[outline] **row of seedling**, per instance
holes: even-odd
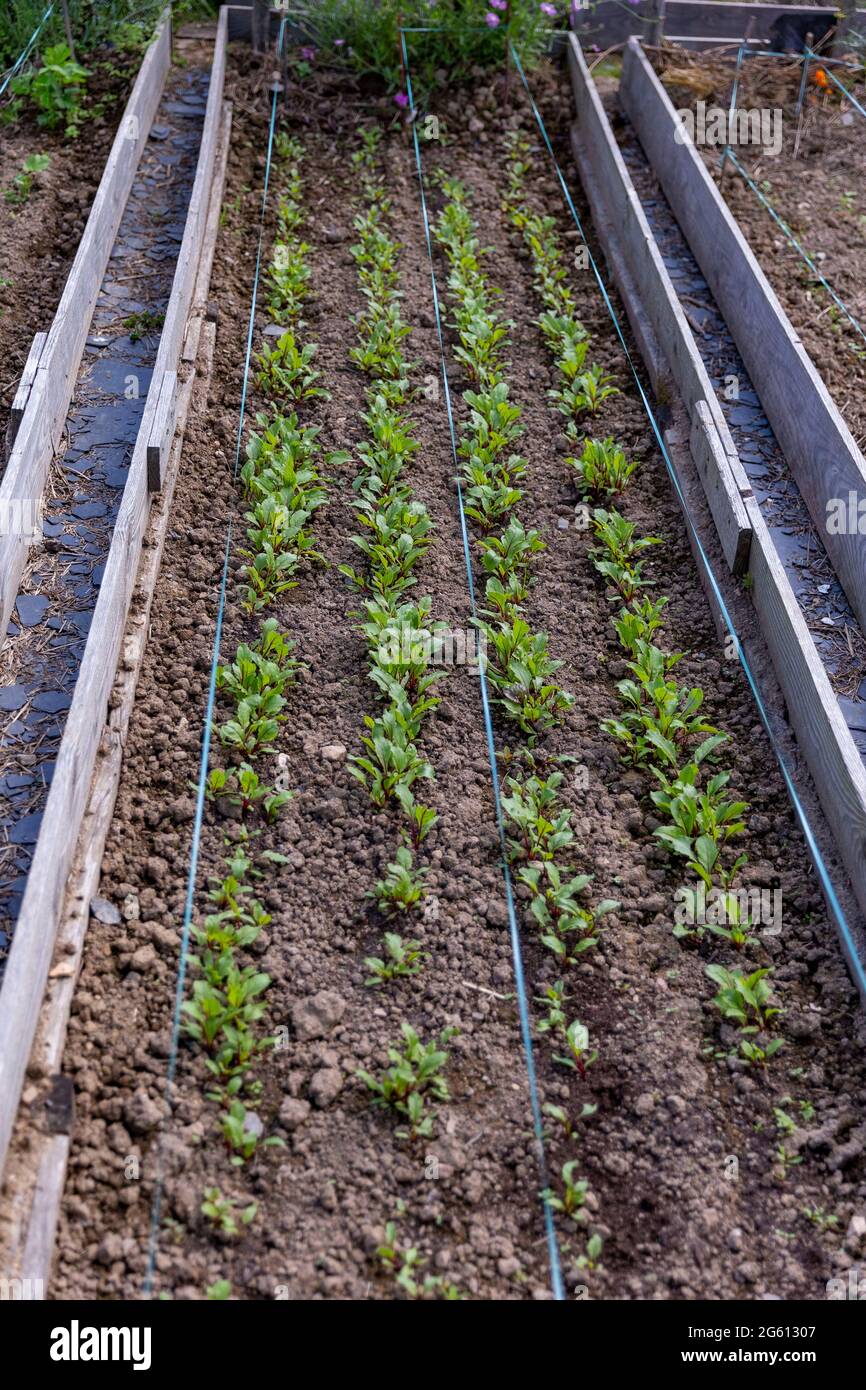
[[[650,796],[661,822],[653,832],[658,841],[696,877],[677,896],[694,910],[683,914],[694,926],[675,925],[677,937],[698,942],[708,930],[739,950],[757,945],[732,886],[747,862],[733,842],[745,831],[746,804],[730,794],[731,773],[717,766],[717,753],[728,738],[703,715],[704,692],[697,686],[681,686],[672,672],[685,655],[658,645],[666,599],[649,596],[652,585],[645,568],[651,548],[661,543],[659,537],[637,535],[636,527],[609,502],[627,488],[636,466],[613,439],[586,438],[585,422],[617,388],[598,367],[585,368],[591,337],[575,318],[575,298],[567,283],[564,253],[554,218],[538,216],[525,202],[524,187],[529,168],[526,142],[512,135],[508,149],[508,189],[503,208],[529,253],[536,291],[543,309],[538,324],[554,362],[558,383],[548,393],[556,409],[566,416],[565,433],[576,449],[568,459],[579,495],[587,502],[607,502],[607,507],[596,506],[590,519],[597,544],[589,551],[592,562],[620,607],[612,623],[627,659],[628,677],[616,684],[622,711],[601,726],[619,744],[625,763],[647,770],[656,782]],[[742,1024],[741,1057],[751,1064],[763,1064],[782,1043],[766,1037],[766,1026],[774,1014],[766,970],[744,973],[713,965],[706,972],[721,989],[714,1002],[724,1016]],[[703,925],[696,907],[714,889],[720,897],[722,921]],[[764,1046],[753,1040],[760,1031]]]
[[[340,569],[359,597],[358,630],[366,643],[369,676],[382,703],[379,712],[364,717],[363,752],[350,757],[350,771],[365,788],[375,808],[396,807],[401,820],[400,839],[393,860],[369,894],[392,926],[417,914],[424,904],[426,869],[417,865],[415,857],[438,817],[417,795],[419,786],[435,775],[418,744],[424,720],[439,704],[434,687],[444,672],[431,669],[443,625],[432,620],[432,599],[414,596],[415,570],[431,544],[432,524],[427,508],[414,496],[406,475],[419,446],[405,408],[412,398],[411,365],[403,350],[410,330],[402,318],[398,261],[400,248],[389,227],[390,200],[378,166],[379,130],[362,128],[353,161],[362,191],[353,224],[357,239],[351,248],[365,305],[354,321],[358,341],[349,351],[350,360],[367,376],[366,407],[361,416],[367,435],[358,445],[353,508],[359,531],[351,538],[363,560],[358,568],[344,564]],[[400,1040],[389,1049],[390,1065],[380,1076],[359,1072],[375,1104],[399,1116],[398,1138],[414,1140],[433,1134],[433,1106],[450,1097],[446,1077],[448,1029],[438,1041],[424,1042],[407,1022],[402,1023]],[[428,957],[420,941],[385,932],[383,956],[366,959],[371,987],[418,974]]]
[[[297,238],[301,221],[300,144],[281,132],[276,141],[277,166],[285,176],[285,189],[278,202],[278,232],[267,277],[269,313],[283,320],[275,348],[265,347],[257,359],[257,382],[267,408],[257,414],[238,479],[246,509],[238,587],[243,611],[258,620],[256,633],[237,645],[233,658],[219,665],[215,676],[221,714],[213,726],[226,762],[210,770],[205,792],[218,811],[234,820],[223,877],[212,879],[205,922],[193,928],[194,951],[188,956],[193,988],[184,1006],[184,1032],[201,1046],[213,1084],[207,1095],[219,1105],[220,1127],[234,1165],[243,1165],[254,1157],[259,1147],[281,1143],[276,1137],[263,1138],[264,1127],[257,1113],[262,1089],[255,1063],[275,1045],[266,1025],[266,993],[271,979],[249,959],[270,918],[255,892],[256,883],[285,858],[274,850],[254,851],[262,828],[276,823],[292,795],[279,775],[270,781],[265,768],[275,757],[289,693],[300,669],[292,642],[275,616],[266,614],[297,581],[302,566],[319,558],[311,527],[326,500],[325,480],[319,469],[318,428],[301,422],[295,408],[303,399],[322,393],[309,378],[315,346],[298,348],[294,335],[309,286],[308,245]],[[239,1231],[234,1202],[209,1187],[201,1210],[209,1221],[223,1231]],[[249,1224],[255,1208],[245,1205],[240,1224]]]
[[[522,432],[522,407],[510,399],[506,359],[510,326],[495,306],[499,291],[489,283],[477,229],[463,184],[443,177],[439,181],[446,201],[433,230],[448,262],[448,288],[457,342],[454,352],[472,386],[462,394],[467,411],[462,425],[459,452],[466,512],[479,531],[478,547],[486,601],[478,623],[486,641],[488,678],[500,709],[524,734],[527,747],[513,758],[513,771],[503,787],[502,807],[509,832],[508,853],[516,879],[529,890],[529,915],[545,948],[551,951],[562,969],[576,965],[598,941],[602,919],[619,905],[607,899],[592,909],[586,898],[591,879],[570,866],[576,839],[570,824],[573,811],[561,802],[564,775],[560,767],[547,774],[530,750],[544,734],[561,723],[574,698],[554,679],[562,664],[549,654],[547,633],[534,631],[524,615],[530,592],[532,560],[546,548],[539,532],[525,527],[515,512],[521,501],[526,462],[516,450]],[[544,1010],[536,1029],[554,1048],[554,1061],[583,1078],[596,1057],[586,1025],[572,1013],[566,980],[560,978],[535,1001]],[[573,1158],[562,1166],[560,1191],[545,1190],[545,1201],[576,1223],[587,1220],[588,1180],[578,1176],[579,1162]],[[572,1136],[577,1120],[592,1114],[595,1106],[585,1101],[578,1118],[562,1107],[545,1105],[545,1114]],[[578,1262],[583,1267],[598,1261],[602,1238],[595,1232]]]
[[[514,513],[523,495],[520,485],[527,462],[515,449],[523,432],[522,407],[510,399],[504,355],[508,345],[508,323],[495,307],[499,291],[490,284],[483,265],[485,250],[480,245],[466,190],[460,182],[442,176],[439,181],[446,201],[434,225],[434,235],[444,251],[449,266],[448,287],[457,342],[454,352],[473,387],[462,394],[467,413],[462,422],[458,451],[466,513],[480,531],[480,565],[485,577],[485,602],[479,626],[487,647],[487,676],[498,704],[531,742],[560,723],[574,700],[554,679],[562,664],[550,655],[547,634],[533,629],[523,615],[530,588],[532,560],[546,545],[536,529],[527,530]]]

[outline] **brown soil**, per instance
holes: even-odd
[[[738,159],[862,329],[860,333],[844,315],[756,195],[731,166],[721,187],[753,250],[861,449],[866,445],[866,197],[863,192],[866,163],[866,119],[849,106],[843,114],[838,91],[831,86],[826,94],[810,83],[800,128],[798,155],[793,157],[798,133],[797,104],[801,67],[790,62],[752,59],[745,64],[738,105],[742,110],[763,107],[782,110],[782,149],[776,157],[746,145],[736,148]],[[728,110],[733,67],[701,63],[697,55],[690,55],[687,65],[677,60],[681,80],[665,79],[676,105],[687,106],[699,98]],[[701,148],[704,161],[718,182],[719,149]],[[840,78],[863,106],[863,83],[853,84],[851,74],[838,69]]]
[[[546,389],[551,382],[525,257],[502,221],[501,94],[480,85],[439,105],[449,144],[425,155],[428,172],[440,162],[469,185],[490,275],[512,320],[512,397],[523,405],[528,473],[520,515],[546,536],[527,617],[548,633],[575,705],[544,751],[573,754],[588,771],[588,789],[567,789],[579,845],[573,868],[594,874],[594,894],[622,900],[597,949],[568,979],[574,1010],[588,1025],[600,1055],[585,1081],[553,1064],[548,1040],[535,1036],[541,1096],[576,1113],[587,1100],[599,1107],[572,1144],[551,1131],[547,1150],[552,1173],[574,1156],[593,1189],[587,1228],[556,1219],[568,1289],[598,1298],[824,1298],[826,1278],[853,1261],[842,1245],[850,1216],[864,1209],[864,1023],[742,673],[720,650],[667,479],[591,274],[575,273],[579,315],[594,335],[593,358],[615,373],[624,394],[608,402],[599,425],[641,461],[622,507],[641,529],[663,537],[650,566],[659,592],[670,594],[668,639],[687,650],[680,677],[705,688],[710,717],[732,735],[728,756],[737,789],[749,803],[749,883],[783,889],[784,930],[752,957],[774,966],[787,1046],[765,1077],[713,1058],[720,1036],[703,964],[730,958],[724,946],[682,950],[670,933],[677,872],[653,839],[648,777],[623,770],[598,721],[616,709],[615,682],[625,674],[585,534],[573,528],[575,498]],[[405,1203],[399,1234],[471,1298],[546,1298],[550,1287],[477,678],[459,669],[439,685],[443,703],[421,736],[437,775],[429,796],[442,818],[429,841],[429,908],[415,930],[432,956],[421,976],[381,991],[365,989],[363,957],[378,951],[383,924],[364,896],[392,853],[397,830],[323,747],[358,748],[362,715],[374,708],[351,596],[335,566],[355,561],[346,467],[316,528],[328,566],[309,573],[278,613],[310,670],[293,696],[280,744],[297,797],[267,843],[290,858],[260,889],[272,917],[259,958],[275,981],[267,994],[269,1027],[288,1026],[289,1045],[262,1064],[264,1129],[287,1140],[242,1171],[231,1167],[219,1141],[200,1054],[183,1044],[165,1137],[165,1184],[155,1286],[180,1298],[197,1298],[219,1277],[241,1298],[394,1298],[396,1287],[374,1259],[384,1224]],[[211,297],[219,306],[217,353],[208,407],[191,420],[100,893],[132,914],[120,929],[91,924],[64,1064],[76,1085],[77,1115],[58,1250],[55,1296],[133,1298],[140,1294],[146,1263],[167,1062],[201,735],[231,480],[264,150],[264,116],[253,114],[245,75],[234,70],[239,95]],[[333,399],[309,411],[328,445],[345,447],[362,437],[363,381],[346,360],[359,299],[351,255],[350,126],[364,110],[344,83],[345,125],[334,134],[334,93],[323,86],[292,106],[303,139],[315,297],[307,331]],[[352,1075],[359,1066],[379,1071],[404,1018],[426,1038],[459,1023],[448,1071],[453,1100],[439,1109],[435,1140],[418,1147],[404,1145]],[[436,618],[466,627],[468,604],[443,406],[419,395],[410,412],[422,444],[411,480],[438,528],[415,592],[432,594]],[[385,153],[417,379],[437,377],[438,356],[411,151],[394,136]],[[205,1186],[260,1204],[253,1225],[234,1242],[211,1235],[199,1211]],[[568,87],[559,71],[536,80],[569,178],[577,183],[565,151]],[[298,1037],[310,997],[327,988],[345,1008],[317,1038]],[[539,144],[530,194],[573,239]],[[219,861],[226,824],[207,809],[196,902]],[[523,944],[532,996],[559,974],[525,922]],[[804,1161],[779,1176],[773,1106],[782,1106],[798,1123],[787,1150]],[[236,604],[231,579],[222,654],[255,630]],[[589,1273],[575,1266],[589,1229],[605,1236],[602,1267]],[[520,744],[514,729],[497,722],[499,757]],[[804,1208],[835,1214],[839,1225],[823,1235]],[[529,111],[517,101],[512,121],[531,131]],[[127,1181],[129,1155],[142,1158],[140,1181]]]
[[[49,329],[96,192],[120,117],[140,60],[113,55],[111,74],[89,59],[93,74],[88,80],[86,109],[90,112],[76,141],[65,139],[62,131],[42,129],[27,108],[12,125],[3,126],[0,141],[0,358],[3,364],[0,386],[0,441],[5,437],[8,414],[35,332]],[[34,175],[31,193],[25,202],[9,202],[5,196],[29,154],[49,154],[52,163],[44,172]]]

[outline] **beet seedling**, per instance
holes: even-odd
[[[731,971],[720,965],[712,964],[705,967],[706,976],[719,987],[719,992],[712,1001],[723,1017],[737,1023],[744,1033],[755,1034],[764,1029],[782,1011],[773,1002],[772,988],[767,979],[771,968],[758,969],[748,975],[738,971]]]
[[[441,1276],[426,1275],[421,1283],[416,1276],[426,1266],[427,1261],[415,1247],[403,1247],[398,1244],[396,1219],[386,1223],[384,1243],[377,1247],[376,1254],[383,1269],[392,1274],[399,1289],[409,1300],[439,1298],[445,1301],[462,1301],[463,1297],[456,1286]]]
[[[578,1072],[581,1078],[585,1077],[586,1069],[596,1061],[598,1056],[597,1050],[590,1051],[590,1039],[587,1027],[578,1020],[574,1020],[560,1034],[567,1048],[566,1055],[556,1055],[553,1060]]]
[[[515,575],[524,576],[535,556],[546,549],[546,544],[536,529],[527,532],[517,517],[512,517],[502,534],[498,537],[484,539],[481,543],[481,563],[485,573],[505,583]],[[526,597],[525,586],[520,597]]]
[[[256,1156],[259,1141],[259,1126],[251,1121],[257,1121],[257,1117],[245,1107],[242,1101],[236,1100],[231,1103],[229,1110],[221,1118],[222,1133],[231,1156],[229,1161],[235,1166],[241,1166]],[[270,1136],[263,1141],[262,1147],[285,1147],[285,1141],[276,1136]]]
[[[451,1097],[443,1073],[449,1054],[442,1049],[456,1031],[448,1027],[442,1033],[439,1045],[434,1041],[424,1044],[410,1025],[404,1022],[401,1026],[402,1045],[397,1042],[388,1048],[388,1055],[392,1064],[379,1079],[368,1072],[360,1070],[356,1073],[373,1095],[373,1104],[378,1107],[391,1108],[409,1121],[408,1129],[397,1130],[397,1137],[428,1137],[432,1134],[433,1120],[425,1111],[426,1102],[448,1101]]]
[[[561,1175],[563,1188],[561,1197],[557,1195],[555,1189],[548,1187],[541,1194],[547,1204],[551,1209],[568,1217],[576,1223],[584,1223],[587,1218],[585,1204],[590,1185],[586,1179],[575,1177],[580,1161],[575,1159],[567,1162],[562,1166]]]
[[[413,847],[417,850],[420,845],[430,832],[438,821],[438,816],[432,808],[421,803],[417,802],[410,788],[402,784],[397,786],[395,793],[403,811],[409,822],[409,833]]]
[[[375,900],[380,911],[384,914],[407,913],[420,905],[426,894],[423,881],[427,872],[426,868],[417,869],[414,864],[413,854],[408,846],[402,845],[397,848],[394,862],[388,864],[384,877],[376,882],[375,886],[367,895]]]
[[[521,781],[510,776],[505,781],[510,793],[502,797],[502,809],[507,819],[519,834],[508,841],[509,855],[512,860],[545,861],[551,860],[557,852],[570,846],[575,838],[570,825],[571,809],[557,810],[557,803],[563,776],[562,772],[554,772],[546,780],[533,775]]]
[[[594,909],[581,905],[577,900],[591,882],[590,876],[581,874],[565,881],[554,863],[547,861],[540,864],[531,864],[518,872],[519,881],[529,887],[533,894],[529,910],[541,930],[541,942],[565,963],[574,964],[581,953],[597,944],[598,923],[604,916],[620,907],[619,901],[604,899]]]
[[[301,241],[276,241],[274,249],[274,259],[269,269],[267,278],[268,300],[268,309],[275,322],[283,324],[289,322],[301,325],[300,315],[303,304],[309,293],[311,269],[307,262],[307,257],[312,249],[308,243]],[[285,215],[292,221],[289,207],[284,203]]]
[[[578,1121],[589,1118],[597,1112],[599,1106],[589,1103],[584,1103],[576,1118],[572,1119],[564,1108],[546,1102],[542,1107],[542,1112],[561,1126],[566,1139],[577,1139],[576,1125]]]
[[[547,1008],[548,1012],[546,1017],[539,1020],[537,1027],[539,1033],[558,1032],[565,1028],[566,1017],[565,1006],[568,1000],[565,990],[565,983],[560,979],[552,985],[546,986],[543,995],[536,997],[536,1002]]]
[[[489,679],[506,714],[516,722],[524,733],[534,736],[558,725],[575,699],[551,679],[563,663],[550,657],[547,652],[548,634],[541,632],[533,633],[523,619],[516,615],[509,622],[496,627],[478,620],[477,625],[485,635],[495,662],[489,669]]]
[[[277,341],[273,348],[265,345],[257,356],[258,372],[256,378],[256,384],[271,395],[298,401],[315,397],[330,399],[330,393],[314,385],[322,374],[311,366],[317,351],[316,345],[308,344],[299,350],[294,334],[288,330]]]
[[[278,791],[262,782],[252,767],[246,763],[242,763],[239,768],[229,768],[223,774],[225,780],[220,794],[226,797],[230,804],[237,806],[245,817],[250,811],[260,810],[270,824],[275,822],[283,808],[290,802],[295,794],[289,791]]]
[[[237,1209],[240,1204],[236,1200],[224,1197],[218,1187],[209,1187],[204,1190],[203,1199],[200,1210],[216,1231],[230,1238],[238,1235],[242,1226],[249,1226],[254,1219],[258,1209],[258,1203],[254,1201],[248,1204],[238,1213]]]
[[[404,941],[398,934],[387,932],[383,936],[386,958],[372,957],[365,958],[364,964],[371,973],[364,985],[374,988],[398,978],[415,977],[423,968],[424,963],[429,957],[429,953],[423,950],[418,940]]]
[[[603,1237],[597,1232],[588,1238],[585,1254],[578,1257],[576,1264],[577,1268],[593,1271],[601,1268],[601,1256],[603,1248]]]
[[[576,473],[578,490],[586,498],[597,500],[618,494],[625,488],[636,468],[635,462],[627,460],[623,451],[609,437],[603,440],[587,439],[580,457],[568,456],[565,461]],[[588,382],[588,373],[577,381]],[[577,394],[583,396],[582,387]]]

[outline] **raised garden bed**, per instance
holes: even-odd
[[[811,357],[816,362],[861,450],[866,442],[866,341],[818,279],[815,269],[825,278],[866,333],[866,293],[863,274],[866,255],[866,207],[862,195],[866,120],[832,83],[817,60],[811,66],[801,115],[797,112],[803,64],[793,54],[789,59],[750,57],[742,65],[737,100],[739,110],[779,113],[780,146],[771,153],[759,145],[737,145],[736,157],[758,190],[752,189],[731,164],[719,187]],[[676,107],[694,110],[697,102],[728,110],[735,65],[704,55],[665,51],[656,67]],[[863,85],[855,72],[832,69],[862,106],[864,102]],[[762,193],[816,266],[811,270],[760,198]],[[715,179],[719,182],[720,148],[703,145],[698,148]]]
[[[204,269],[167,311],[179,372],[215,334],[213,372],[183,398],[186,438],[165,475],[160,405],[132,460],[137,525],[119,591],[151,638],[107,626],[121,663],[106,732],[125,748],[118,791],[97,772],[49,981],[69,999],[90,909],[68,1032],[40,1027],[7,1165],[0,1234],[5,1266],[26,1278],[50,1266],[53,1223],[60,1214],[49,1292],[56,1298],[266,1300],[821,1299],[858,1256],[866,1177],[866,1035],[862,1011],[734,644],[715,626],[655,433],[671,404],[642,396],[591,265],[602,258],[569,147],[574,104],[565,67],[545,63],[527,77],[589,242],[580,239],[519,76],[478,71],[469,91],[434,88],[411,126],[389,96],[292,50],[284,99],[272,89],[273,62],[231,46],[224,93],[235,105],[210,287],[222,154],[198,168],[195,228],[202,228]],[[805,772],[795,781],[824,848],[828,833]],[[149,531],[142,519],[152,472],[169,486]],[[93,698],[100,735],[110,679]],[[778,691],[769,718],[785,726]]]
[[[104,50],[91,57],[78,136],[70,140],[62,127],[40,125],[40,112],[30,100],[7,89],[0,106],[7,119],[0,142],[0,234],[4,252],[0,269],[0,350],[5,368],[0,389],[0,440],[5,440],[9,413],[35,332],[50,326],[130,90],[141,61],[141,53]],[[5,464],[5,450],[0,450],[0,457]]]
[[[486,619],[494,759],[488,755],[477,668],[444,663],[408,752],[394,732],[404,697],[382,678],[380,644],[354,615],[396,569],[416,582],[399,596],[447,626],[453,650],[473,650],[470,602],[415,157],[384,103],[328,73],[293,86],[290,116],[276,125],[248,382],[244,374],[271,106],[243,48],[232,55],[226,90],[237,102],[211,296],[219,330],[210,395],[193,406],[118,798],[63,1062],[77,1099],[53,1288],[60,1297],[136,1298],[143,1289],[182,1298],[544,1298],[557,1291],[557,1258],[569,1296],[656,1298],[824,1297],[863,1199],[865,1132],[854,1099],[864,1087],[863,1019],[741,669],[719,641],[644,410],[525,99],[513,77],[508,111],[493,78],[431,102],[448,141],[420,145],[476,603],[528,624],[536,669],[561,661],[535,683],[504,665],[500,621]],[[744,945],[709,930],[673,933],[678,887],[698,882],[671,833],[645,751],[625,765],[635,728],[627,719],[636,635],[613,629],[636,560],[650,600],[668,599],[650,636],[678,691],[702,690],[693,733],[672,740],[674,763],[722,730],[728,740],[701,753],[747,812],[720,860],[737,885],[780,894],[781,931],[764,922]],[[243,556],[254,501],[275,491],[259,446],[242,474],[258,412],[287,420],[295,410],[320,478],[283,479],[305,543]],[[387,408],[404,415],[410,435],[395,497],[418,552],[411,562],[357,546],[361,500],[381,519],[382,459],[368,449]],[[547,1175],[538,1167],[490,763],[499,775],[545,1136]],[[270,645],[276,729],[251,729],[232,668],[270,617],[294,649]],[[448,1056],[432,1059],[423,1103],[392,1113],[385,1076],[404,1024]],[[747,1034],[712,1001],[726,986],[718,967],[764,976],[781,1013]],[[529,78],[582,217],[588,217],[568,152],[571,95],[562,69]],[[361,739],[391,709],[390,735],[418,774],[407,797],[381,797]],[[249,995],[243,1030],[207,1047],[205,1001],[230,975]],[[521,431],[483,468],[485,393],[505,385]],[[213,644],[228,553],[201,837],[187,898]],[[537,895],[552,863],[565,881],[590,876],[548,919]],[[632,556],[617,523],[591,521],[591,507],[615,508],[652,546]],[[560,837],[519,824],[528,798],[544,795]],[[389,915],[382,906],[414,895],[401,833],[407,831],[422,894],[416,907]],[[386,931],[421,953],[391,980]],[[406,815],[422,802],[439,818],[423,838]],[[552,1260],[539,1188],[548,1180],[557,1257]],[[189,948],[183,997],[200,1011],[176,1011],[178,965]],[[277,800],[245,809],[256,790],[243,760]],[[317,371],[296,403],[286,381]],[[509,524],[507,565],[490,544]],[[526,845],[551,856],[535,874]]]

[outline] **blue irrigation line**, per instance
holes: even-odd
[[[556,157],[542,117],[529,87],[518,53],[512,45],[512,52],[537,124],[552,162],[568,208],[586,249],[590,265],[623,350],[687,524],[728,632],[735,640],[739,659],[776,758],[790,799],[801,828],[843,943],[853,977],[862,998],[866,1001],[866,972],[825,861],[771,725],[769,715],[760,692],[756,677],[747,658],[709,557],[706,552],[679,482],[660,428],[627,344],[620,321],[587,240],[580,218]]]
[[[533,1050],[529,1007],[511,875],[507,857],[505,829],[500,796],[499,776],[486,674],[482,660],[478,667],[480,691],[498,834],[502,856],[502,867],[522,1039],[524,1048],[534,1131],[538,1150],[539,1169],[542,1191],[549,1187],[542,1115]],[[413,123],[413,138],[420,193],[420,201],[426,246],[430,267],[432,294],[441,363],[441,370],[456,483],[464,558],[472,618],[476,618],[476,610],[470,540],[458,461],[456,433],[448,378],[440,307],[417,126]],[[542,1198],[553,1298],[560,1302],[565,1299],[559,1247],[552,1212],[547,1200]],[[410,111],[413,107],[410,66],[405,31],[401,36]]]
[[[2,96],[10,82],[14,78],[28,58],[36,42],[41,31],[54,9],[54,0],[51,0],[40,21],[21,53],[0,83],[0,98]]]
[[[171,1092],[177,1068],[181,1019],[201,841],[211,738],[213,725],[222,629],[227,598],[229,565],[234,521],[230,515],[227,528],[205,716],[181,940],[165,1091],[166,1112],[161,1123],[159,1166],[153,1200],[147,1265],[144,1286],[144,1298],[151,1296],[157,1250],[165,1172],[165,1161],[162,1141],[171,1104]],[[266,207],[272,161],[278,97],[276,88],[273,93],[268,138],[266,166],[262,194],[257,250],[250,307],[233,474],[235,479],[238,473],[248,388],[257,299],[260,276]],[[281,54],[286,20],[282,17],[277,42],[277,52]]]
[[[738,52],[728,114],[728,131],[732,128],[733,117],[736,110],[736,103],[743,60],[746,49],[745,44],[741,43]],[[721,166],[721,173],[724,174],[725,160],[728,147],[726,146],[722,153]]]
[[[820,272],[812,259],[799,242],[791,230],[739,161],[731,148],[726,146],[722,158],[729,157],[740,175],[752,190],[812,272],[866,343],[866,332],[828,281]]]
[[[801,112],[804,102],[808,78],[809,66],[811,55],[811,49],[804,49],[803,67],[796,109],[798,116]]]

